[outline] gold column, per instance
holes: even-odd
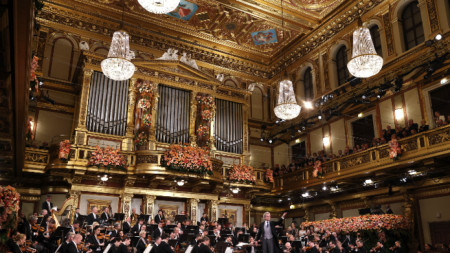
[[[81,192],[79,191],[70,191],[70,196],[73,200],[72,211],[70,217],[70,224],[73,224],[75,212],[78,207],[81,194]]]
[[[122,212],[125,214],[125,218],[129,217],[131,212],[131,202],[133,195],[134,194],[125,193],[121,196],[122,206]]]
[[[87,110],[89,97],[91,77],[93,73],[93,69],[84,69],[84,75],[82,89],[80,97],[80,100],[78,112],[78,120],[77,118],[78,123],[76,128],[75,139],[74,141],[76,145],[77,144],[82,145],[86,145],[87,140],[86,139],[86,131],[87,133],[86,124]]]
[[[144,213],[151,216],[150,217],[152,220],[153,218],[154,202],[155,202],[156,196],[152,195],[145,195],[143,199],[144,201]]]
[[[217,221],[218,215],[218,200],[211,200],[207,202],[208,206],[210,221]]]
[[[336,203],[335,203],[331,201],[327,204],[329,204],[331,209],[330,212],[329,218],[332,219],[337,218]]]
[[[250,155],[249,151],[248,138],[249,140],[248,133],[248,126],[249,110],[249,106],[248,104],[244,104],[242,105],[243,109],[243,155],[245,155],[249,160]],[[243,162],[242,160],[241,162]]]
[[[197,140],[195,132],[195,127],[197,112],[197,99],[196,101],[197,92],[193,91],[191,92],[190,103],[190,118],[189,135],[190,145],[192,146],[196,146],[196,140]]]
[[[214,116],[211,121],[210,124],[210,138],[209,147],[211,151],[215,151],[216,150],[215,143],[214,130],[215,132],[215,116]],[[214,115],[216,114],[216,108],[214,108],[213,116]],[[213,96],[213,100],[215,101],[215,99]]]
[[[189,208],[189,212],[188,214],[193,224],[196,224],[197,214],[198,205],[199,199],[188,199],[187,203]]]
[[[243,215],[243,223],[247,223],[248,227],[250,225],[251,217],[251,206],[250,204],[246,204],[245,206],[244,204],[244,214],[248,214],[247,215]]]
[[[134,142],[133,144],[134,135],[135,117],[134,112],[136,101],[137,87],[136,89],[137,79],[135,78],[131,78],[129,87],[128,92],[128,102],[127,117],[126,136],[127,138],[123,140],[122,146],[122,150],[128,151],[132,151],[134,148]]]

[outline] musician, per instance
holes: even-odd
[[[275,225],[281,225],[287,213],[283,213],[283,214],[278,222],[271,222],[270,220],[271,216],[269,212],[265,212],[263,216],[265,221],[260,224],[258,233],[256,237],[256,241],[262,240],[262,245],[263,253],[276,253],[279,248],[278,240],[275,228]]]
[[[394,253],[403,253],[403,250],[401,246],[401,242],[399,241],[395,241],[395,242],[394,246],[389,249]]]
[[[98,214],[97,216],[98,208],[95,206],[94,205],[91,209],[91,213],[88,215],[86,219],[87,225],[93,225],[94,222],[99,222],[97,223],[101,222],[99,220]]]
[[[110,208],[106,207],[105,206],[104,211],[101,215],[100,219],[105,223],[110,219],[109,209]]]
[[[190,247],[191,245],[192,247],[191,253],[198,253],[199,245],[199,244],[202,239],[202,234],[198,233],[200,234],[197,234],[193,241],[190,243]]]
[[[119,245],[119,249],[118,253],[129,253],[128,247],[129,247],[131,240],[130,242],[130,238],[125,236],[122,240],[122,242],[120,246]]]
[[[156,251],[158,253],[174,253],[174,251],[172,247],[168,244],[169,238],[166,233],[161,236],[161,242],[157,248]]]
[[[160,237],[162,236],[163,232],[163,223],[158,223],[158,224],[157,228],[153,231],[153,238]]]
[[[328,245],[329,246],[328,251],[330,253],[340,253],[340,251],[337,247],[334,241],[330,241]]]
[[[98,237],[100,233],[100,228],[99,226],[95,226],[93,230],[93,234],[89,235],[85,241],[91,245],[89,246],[92,250],[92,252],[102,252],[102,247],[106,246],[105,245],[105,243],[101,241]]]
[[[131,226],[131,218],[129,217],[127,217],[125,221],[124,221],[122,225],[122,229],[124,234],[128,234],[130,232]]]
[[[111,239],[113,239],[119,235],[120,225],[120,223],[115,223],[114,226],[113,230],[109,233]]]
[[[11,246],[10,250],[14,253],[22,253],[21,248],[21,247],[25,245],[26,241],[26,236],[23,234],[18,233],[14,238],[14,242]]]
[[[138,223],[132,227],[134,228],[131,229],[131,233],[135,236],[137,236],[141,230],[141,228],[144,224],[144,219],[140,219]]]
[[[162,222],[162,220],[165,220],[165,218],[163,214],[163,210],[159,210],[157,215],[155,215],[154,222],[158,224]]]
[[[359,238],[356,242],[356,246],[353,250],[353,252],[363,253],[367,253],[366,252],[363,241],[360,239]]]
[[[119,237],[117,237],[112,239],[111,244],[112,244],[110,250],[109,249],[108,253],[119,253],[120,251],[120,245],[122,245],[122,239]],[[127,251],[123,252],[126,253],[130,253]]]
[[[311,241],[309,242],[308,243],[308,247],[306,247],[306,252],[313,253],[319,253],[319,248],[318,244],[315,243]]]
[[[76,208],[74,216],[74,220],[79,220],[80,218],[80,214],[81,216],[80,212],[80,208]]]
[[[136,253],[142,253],[144,252],[146,248],[148,243],[146,239],[146,231],[141,231],[139,234],[140,237],[136,245]]]
[[[131,222],[131,226],[134,226],[137,222],[138,218],[138,214],[136,212],[136,208],[132,208],[132,213],[130,214]]]
[[[72,242],[75,235],[74,233],[70,232],[68,232],[66,236],[66,240],[60,244],[59,248],[58,248],[57,252],[63,253],[67,252],[68,248],[69,248],[70,244],[74,244]]]
[[[72,232],[74,234],[80,233],[80,222],[77,220],[75,220],[71,226],[70,232]]]
[[[43,209],[47,210],[48,213],[50,213],[53,207],[53,203],[51,201],[51,197],[52,196],[48,195],[47,194],[46,201],[45,200],[42,204],[42,209],[45,210]]]
[[[249,239],[249,247],[246,247],[246,252],[249,253],[256,253],[256,244],[254,238],[255,237],[250,236]]]
[[[293,250],[290,242],[286,242],[284,246],[283,251],[285,253],[289,253],[293,252]]]
[[[209,222],[209,217],[208,219],[207,213],[203,213],[203,215],[200,219],[200,222],[205,221],[205,222]]]
[[[209,237],[205,237],[200,245],[198,251],[198,253],[212,253],[212,251],[210,247],[210,241]]]
[[[372,253],[386,253],[386,250],[384,246],[382,241],[378,241],[376,247],[373,248],[369,251]]]

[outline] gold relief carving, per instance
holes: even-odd
[[[333,202],[328,203],[330,204],[330,213],[329,218],[332,219],[337,218],[336,204]]]
[[[74,175],[72,179],[72,184],[81,184],[82,180],[82,176],[80,176]]]
[[[429,135],[428,137],[430,145],[435,145],[440,144],[444,142],[450,141],[450,130],[444,132],[433,134],[434,135]]]
[[[439,18],[437,14],[437,12],[435,0],[427,0],[426,3],[427,4],[428,16],[432,33],[436,32],[440,30]]]
[[[383,148],[385,149],[380,149],[379,152],[380,159],[384,158],[389,157],[389,149]]]
[[[363,157],[361,156],[357,157],[356,157],[343,160],[341,164],[341,170],[344,169],[358,165],[363,163]]]
[[[131,202],[133,195],[133,194],[124,193],[121,197],[122,199],[122,204],[123,212],[125,215],[125,217],[129,217],[131,212]]]
[[[418,149],[417,140],[416,138],[409,140],[405,143],[401,143],[401,147],[402,151],[408,152],[409,151],[416,150]]]
[[[44,150],[38,150],[34,151],[28,148],[26,148],[25,153],[25,159],[24,157],[25,162],[41,163],[44,165],[46,165],[48,163],[49,157],[48,151]]]
[[[38,101],[36,104],[36,108],[41,109],[46,109],[59,112],[69,113],[73,114],[74,112],[74,108],[71,106],[57,104],[53,104],[51,103]]]
[[[152,109],[151,107],[152,113],[152,122],[154,122],[154,124],[151,124],[150,128],[149,139],[152,142],[156,142],[156,123],[157,117],[156,119],[158,107],[159,95],[157,87],[156,88],[154,94],[154,96],[152,102]]]
[[[314,65],[315,81],[317,90],[316,95],[318,95],[322,94],[321,84],[320,79],[320,69],[319,58],[316,58],[314,61]]]
[[[309,222],[310,218],[310,208],[304,208],[305,212],[305,214],[304,218],[305,222]]]
[[[197,92],[191,92],[190,103],[190,110],[189,129],[189,137],[191,146],[196,146],[196,136],[195,131],[196,133],[195,125],[196,127],[197,108],[197,102],[196,98],[197,96]]]
[[[393,38],[392,25],[390,19],[390,12],[386,13],[382,16],[383,20],[383,24],[384,28],[388,52],[388,54],[389,56],[394,55],[394,42]]]
[[[144,195],[143,201],[144,199],[144,205],[145,209],[144,213],[150,215],[152,219],[153,218],[154,202],[155,202],[156,196],[152,195]]]
[[[79,200],[80,200],[81,192],[79,191],[71,191],[69,192],[70,198],[74,199],[73,200],[72,211],[70,217],[70,224],[72,224],[74,219],[74,216],[76,208],[78,208]]]
[[[40,196],[29,196],[21,195],[20,198],[21,201],[31,202],[35,202],[40,201]]]
[[[135,183],[136,179],[136,177],[129,177],[125,179],[125,187],[133,187]]]
[[[134,118],[134,114],[136,99],[137,88],[136,87],[137,79],[135,78],[131,78],[128,91],[128,102],[127,121],[126,134],[129,138],[133,136],[134,124],[135,123]]]
[[[78,128],[85,129],[86,129],[86,119],[87,111],[88,99],[90,87],[91,77],[93,73],[93,69],[85,69],[84,72],[83,84],[82,88],[80,104],[78,124]]]
[[[210,200],[212,201],[208,201],[208,208],[210,212],[210,220],[212,221],[216,221],[218,217],[218,201],[216,200]]]
[[[195,222],[197,218],[197,208],[199,201],[199,199],[188,199],[189,213],[189,217],[190,217],[192,222]]]
[[[323,67],[324,75],[324,83],[325,91],[331,90],[330,89],[329,75],[328,70],[329,66],[328,61],[328,57],[327,53],[324,53],[322,56]]]
[[[137,164],[148,163],[158,163],[158,156],[154,155],[138,155],[136,158],[136,162]]]

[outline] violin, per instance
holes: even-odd
[[[36,223],[37,224],[32,225],[32,230],[36,232],[39,230],[40,226]]]
[[[393,246],[389,248],[391,251],[395,251],[393,250],[400,248],[396,245]]]
[[[30,247],[24,246],[20,247],[21,251],[24,252],[32,252],[32,253],[36,252],[36,249]]]
[[[381,248],[381,246],[377,246],[373,248],[369,251],[372,252],[376,252],[380,250]]]
[[[81,243],[77,245],[78,250],[80,250],[84,252],[86,252],[90,250],[89,248],[90,244],[91,243],[88,243],[84,244],[86,243]]]
[[[105,240],[103,239],[107,240],[110,240],[110,235],[108,234],[105,235],[104,233],[99,233],[101,234],[97,235],[97,239],[100,240]]]

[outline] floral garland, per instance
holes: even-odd
[[[6,252],[7,250],[6,246],[8,239],[10,239],[12,233],[17,227],[17,214],[19,210],[20,195],[14,187],[8,186],[0,186],[0,206],[5,208],[6,216],[7,214],[6,220],[0,223],[1,227],[0,232],[0,252]]]
[[[127,166],[127,161],[126,156],[119,154],[120,149],[112,149],[114,148],[108,146],[105,148],[101,148],[97,146],[95,151],[91,153],[90,159],[88,165],[96,166],[99,167],[103,166],[109,168],[107,169],[113,168],[117,168],[126,170]]]
[[[151,108],[152,102],[154,95],[154,93],[156,89],[152,83],[148,81],[142,81],[137,84],[137,87],[140,94],[140,98],[138,101],[138,109],[142,110],[143,127],[150,127],[151,125]]]
[[[265,176],[265,180],[266,182],[270,182],[270,183],[274,182],[273,171],[273,169],[272,171],[269,167],[267,170],[266,168]]]
[[[317,160],[314,165],[314,169],[312,174],[314,178],[321,178],[323,177],[323,173],[322,162],[319,160]]]
[[[228,170],[228,180],[239,182],[250,183],[255,184],[256,182],[256,178],[253,173],[253,168],[254,167],[245,165],[239,164],[241,165],[233,165],[233,167],[232,168]]]
[[[402,150],[399,144],[397,139],[391,139],[391,141],[389,141],[389,145],[390,149],[389,154],[391,159],[393,159],[395,161],[399,158],[402,152]]]
[[[210,132],[210,123],[214,117],[215,115],[215,104],[214,99],[212,96],[199,94],[196,98],[199,106],[198,109],[200,111],[201,119],[199,124],[197,128],[197,136],[200,138],[209,136]]]
[[[189,146],[184,146],[173,144],[169,148],[165,153],[163,158],[161,161],[161,165],[169,169],[176,170],[184,172],[193,172],[202,174],[207,173],[211,175],[213,174],[212,163],[208,152],[202,148]]]
[[[200,125],[197,130],[197,135],[200,137],[204,136],[208,136],[209,134],[209,127],[205,125]]]
[[[378,230],[383,229],[387,230],[400,229],[409,229],[409,224],[407,220],[404,216],[401,215],[385,214],[382,215],[369,215],[336,219],[320,220],[322,221],[304,222],[301,224],[304,226],[314,226],[314,228],[327,230],[334,232],[346,231],[349,232],[357,232],[363,230]]]
[[[58,155],[59,159],[67,161],[68,159],[69,161],[69,156],[71,145],[69,140],[64,140],[59,143],[59,151]]]
[[[134,140],[135,144],[139,146],[142,146],[148,143],[148,135],[146,131],[140,131],[138,132],[137,132]]]

